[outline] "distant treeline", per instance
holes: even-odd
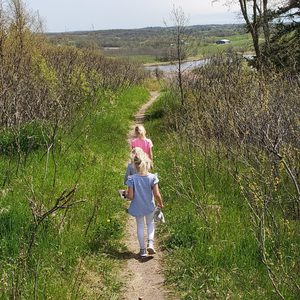
[[[149,45],[155,48],[159,47],[166,36],[174,31],[176,27],[146,27],[148,28],[134,29],[124,29],[104,30],[84,31],[80,31],[60,33],[48,33],[47,35],[52,43],[57,44],[67,41],[74,44],[78,48],[84,48],[91,44],[91,42],[95,43],[100,47],[133,47]],[[187,26],[185,30],[186,34],[193,39],[200,39],[213,36],[220,37],[230,36],[236,34],[246,34],[246,27],[242,24],[228,24],[220,25],[212,24],[210,25],[201,25]]]

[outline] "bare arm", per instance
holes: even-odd
[[[158,206],[161,207],[162,210],[163,208],[162,200],[159,190],[157,182],[153,187],[153,193],[155,198],[158,203]]]
[[[149,152],[149,158],[153,161],[152,147],[151,149],[150,147]]]
[[[128,187],[128,192],[126,193],[125,191],[126,198],[132,200],[134,195],[134,189],[132,187]]]
[[[149,158],[150,158],[152,162],[151,163],[150,169],[152,170],[153,168],[153,157],[152,148],[150,148],[149,151]]]

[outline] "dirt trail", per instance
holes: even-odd
[[[129,249],[130,253],[128,260],[124,267],[122,274],[125,280],[125,287],[123,290],[123,294],[122,299],[128,299],[133,300],[137,299],[150,300],[162,300],[166,299],[163,287],[164,280],[163,271],[160,264],[160,260],[163,256],[159,250],[159,246],[154,240],[155,247],[157,251],[157,254],[141,258],[138,253],[139,251],[139,245],[136,230],[136,222],[134,217],[130,216],[127,225],[127,233],[125,242]],[[156,99],[159,94],[156,92],[151,92],[151,100],[145,104],[135,116],[136,124],[143,124],[144,116],[146,110]],[[127,141],[130,143],[135,137],[134,129],[135,124],[127,136]],[[145,232],[145,238],[147,237],[146,230]]]

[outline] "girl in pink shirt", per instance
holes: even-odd
[[[137,138],[132,141],[130,145],[133,147],[131,148],[139,147],[143,149],[143,150],[148,156],[151,160],[152,162],[153,160],[152,149],[153,145],[152,141],[150,139],[146,138],[146,132],[145,128],[141,125],[137,125],[135,128],[135,133]]]

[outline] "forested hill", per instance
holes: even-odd
[[[92,41],[96,42],[99,47],[121,47],[133,45],[136,43],[144,43],[150,40],[155,41],[159,41],[159,39],[174,30],[174,27],[145,27],[147,28],[133,29],[121,29],[101,30],[79,31],[59,33],[48,33],[47,35],[52,43],[59,43],[66,39],[73,42],[78,49],[86,46]],[[244,24],[225,24],[221,25],[213,24],[209,25],[201,25],[187,26],[185,30],[187,35],[197,38],[213,36],[218,37],[230,36],[234,34],[243,34],[246,32]]]

